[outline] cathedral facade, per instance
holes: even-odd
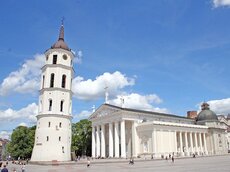
[[[108,104],[101,105],[89,118],[92,122],[92,157],[111,158],[143,157],[159,158],[171,155],[179,157],[198,155],[202,156],[209,155],[219,155],[228,153],[227,128],[226,124],[218,120],[217,115],[209,109],[209,105],[207,103],[203,103],[201,112],[195,117],[183,117],[175,115],[155,112],[124,108]]]

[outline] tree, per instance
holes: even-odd
[[[78,122],[74,124],[73,123],[72,130],[72,144],[71,149],[78,155],[83,156],[81,155],[91,156],[91,148],[92,132],[91,121],[87,120],[88,119],[83,119]]]
[[[34,145],[34,141],[36,126],[30,127],[20,126],[15,129],[14,129],[12,134],[11,136],[11,140],[7,146],[7,150],[10,154],[12,158],[16,159],[19,157],[23,159],[26,159],[31,157],[32,151]]]

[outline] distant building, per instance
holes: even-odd
[[[6,146],[9,141],[10,140],[5,139],[1,139],[0,137],[0,160],[3,160],[7,157],[3,157],[6,156]]]
[[[31,159],[31,161],[71,161],[71,131],[72,109],[72,93],[71,88],[73,76],[74,75],[73,64],[74,55],[71,50],[64,41],[64,26],[62,25],[60,29],[60,32],[58,40],[52,47],[45,52],[46,59],[45,64],[42,68],[41,83],[39,101],[39,112],[37,116],[37,124],[35,136],[35,141]]]
[[[228,126],[226,121],[219,120],[216,114],[209,109],[209,105],[207,103],[203,103],[201,112],[198,114],[195,112],[188,113],[189,118],[180,116],[162,113],[132,109],[106,104],[101,105],[89,118],[92,122],[92,157],[111,157],[120,158],[146,156],[157,158],[169,156],[169,154],[176,156],[192,156],[193,154],[200,155],[219,155],[228,153],[228,149],[227,132]]]

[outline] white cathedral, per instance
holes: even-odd
[[[112,105],[105,103],[98,108],[89,118],[92,122],[92,157],[109,158],[145,157],[158,158],[165,157],[171,155],[178,157],[183,157],[195,155],[205,156],[206,155],[216,155],[227,154],[228,152],[229,143],[227,137],[227,127],[230,124],[223,120],[219,120],[216,114],[209,109],[209,105],[203,102],[201,111],[198,115],[195,111],[188,112],[188,117],[177,116],[170,114],[147,111],[125,108]]]
[[[45,64],[42,68],[41,83],[40,93],[39,100],[39,111],[37,117],[37,126],[35,136],[35,141],[31,159],[31,161],[39,162],[46,161],[71,161],[71,134],[72,106],[72,93],[71,89],[72,81],[74,73],[73,64],[74,55],[71,50],[64,41],[64,27],[62,23],[58,40],[52,47],[45,52],[46,59]]]

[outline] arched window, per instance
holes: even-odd
[[[49,141],[49,136],[47,136],[46,141]]]
[[[62,127],[62,123],[60,122],[59,124],[59,128],[61,128]]]
[[[62,88],[65,88],[66,82],[66,75],[62,75]]]
[[[57,55],[53,55],[53,64],[57,64]]]
[[[53,110],[52,109],[52,99],[50,99],[49,102],[49,111]]]
[[[42,86],[42,88],[44,88],[45,76],[43,74]]]
[[[50,79],[50,87],[54,87],[54,75],[55,77],[54,73],[52,73]]]
[[[52,126],[51,125],[51,122],[48,122],[48,127]]]
[[[59,136],[59,141],[61,141],[61,136]]]
[[[63,112],[63,106],[64,102],[63,99],[60,103],[60,111]]]

